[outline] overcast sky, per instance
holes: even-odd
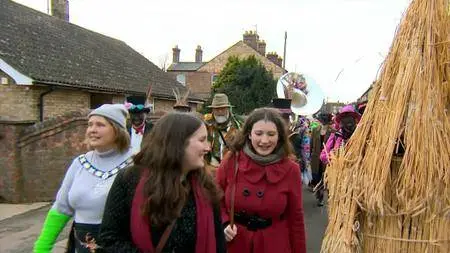
[[[284,32],[288,33],[287,45],[286,70],[309,74],[319,83],[329,100],[352,101],[359,97],[368,87],[376,75],[378,68],[388,51],[401,18],[411,0],[225,0],[171,0],[70,0],[70,21],[85,28],[122,40],[160,67],[166,58],[169,64],[172,60],[172,47],[176,45],[181,49],[180,61],[194,61],[196,45],[201,45],[203,50],[203,60],[208,61],[241,39],[246,30],[257,30],[260,37],[267,42],[267,52],[274,51],[283,56]],[[47,0],[14,0],[46,13],[47,9]]]

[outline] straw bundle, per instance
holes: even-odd
[[[326,253],[330,252],[393,252],[450,252],[450,121],[448,116],[450,109],[450,21],[448,0],[415,0],[411,4],[401,22],[395,38],[370,98],[361,122],[345,149],[334,154],[326,173],[326,180],[329,191],[329,223],[323,243],[322,252]],[[406,148],[402,157],[394,156],[400,144]]]

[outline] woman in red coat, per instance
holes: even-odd
[[[225,195],[221,202],[222,214],[222,219],[225,224],[224,229],[229,253],[305,253],[306,251],[301,179],[299,165],[289,158],[292,154],[288,138],[287,127],[277,110],[266,108],[261,108],[254,111],[249,115],[243,127],[230,147],[231,151],[221,164],[217,173],[217,180]],[[233,191],[235,196],[234,201],[234,225],[231,226],[230,214]]]

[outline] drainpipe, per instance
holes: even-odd
[[[54,91],[55,90],[54,86],[50,86],[50,89],[40,94],[39,99],[39,105],[40,119],[41,123],[44,119],[44,96]]]

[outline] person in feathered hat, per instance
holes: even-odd
[[[176,100],[176,102],[173,107],[174,110],[180,112],[191,112],[191,107],[190,107],[188,102],[188,98],[190,91],[190,89],[187,90],[184,95],[181,94],[178,88],[175,90],[173,90],[174,95]]]
[[[131,137],[131,143],[132,149],[134,154],[138,153],[140,150],[143,137],[147,135],[151,130],[153,125],[151,121],[147,120],[147,117],[150,112],[150,108],[145,106],[146,97],[141,96],[131,96],[127,97],[127,101],[126,106],[128,110],[130,116],[130,120],[127,125],[127,129]]]
[[[355,110],[354,106],[350,105],[347,105],[342,108],[336,116],[334,120],[336,125],[338,126],[338,130],[334,133],[332,133],[328,139],[324,149],[322,151],[320,157],[321,161],[325,164],[329,164],[329,156],[331,152],[337,149],[341,146],[344,146],[355,130],[357,125],[361,119],[361,115]]]

